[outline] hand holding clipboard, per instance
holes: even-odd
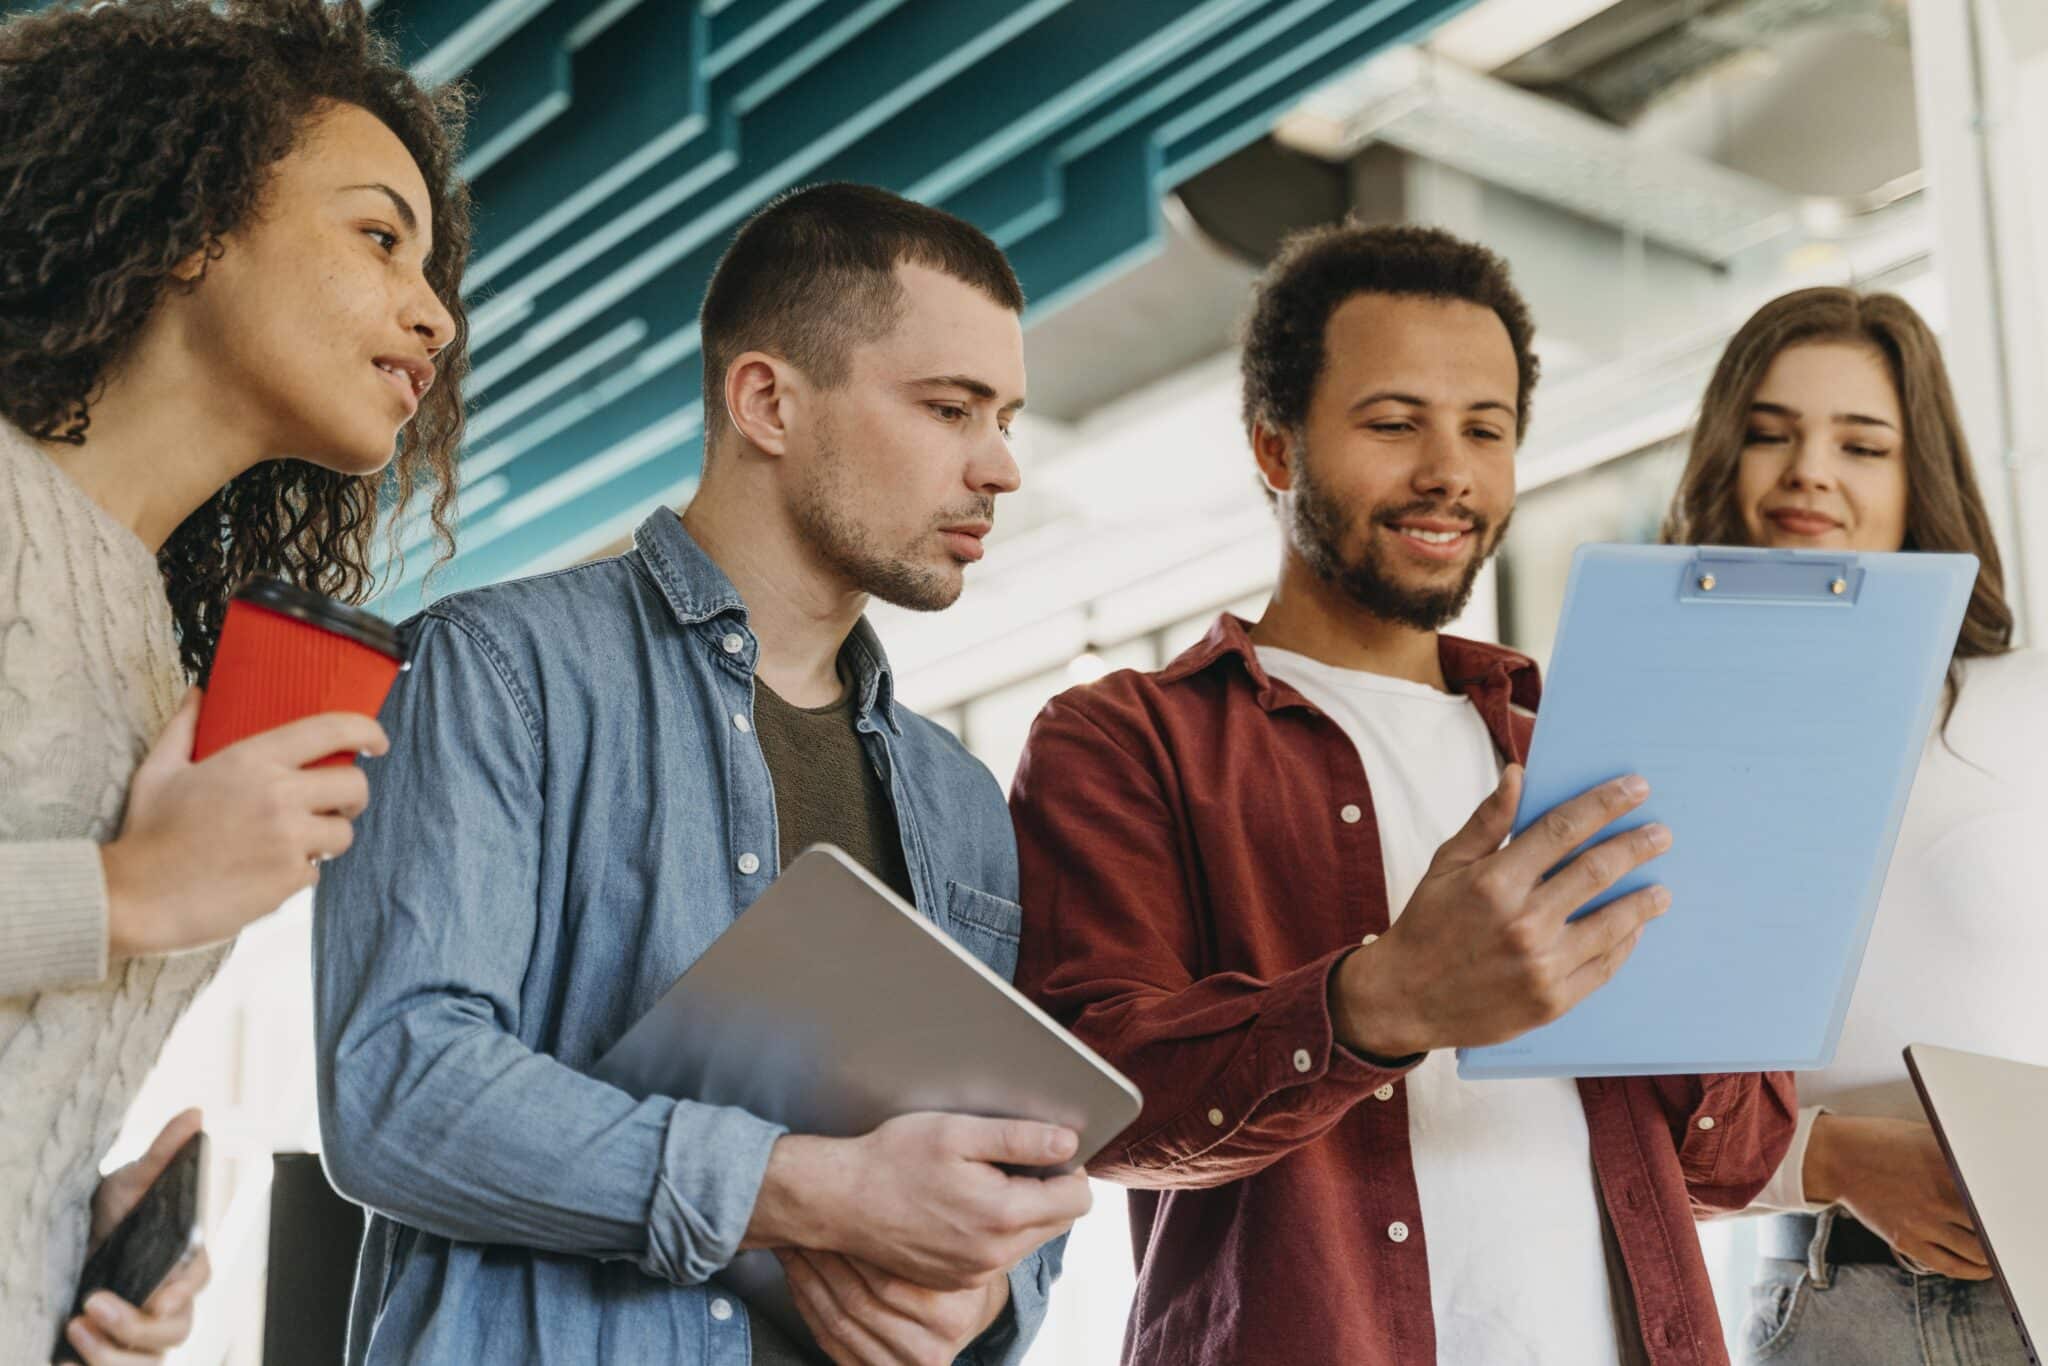
[[[1526,830],[1562,799],[1625,772],[1644,775],[1652,796],[1617,824],[1668,824],[1676,843],[1654,872],[1673,895],[1673,912],[1650,927],[1613,981],[1557,1020],[1510,1041],[1461,1051],[1461,1077],[1638,1075],[1816,1069],[1832,1059],[1919,758],[1933,726],[1950,657],[1978,568],[1974,556],[1927,553],[1870,554],[1599,545],[1578,550],[1515,827]],[[1650,880],[1640,869],[1625,874],[1582,913],[1596,920]]]
[[[1517,837],[1508,839],[1522,795],[1524,771],[1511,764],[1497,787],[1461,830],[1440,848],[1414,894],[1384,936],[1342,961],[1332,989],[1332,1015],[1337,1037],[1356,1051],[1392,1060],[1440,1048],[1502,1043],[1559,1018],[1611,978],[1635,947],[1646,924],[1668,910],[1671,896],[1661,886],[1643,886],[1607,906],[1599,916],[1580,918],[1576,912],[1670,848],[1671,832],[1660,824],[1643,825],[1582,849],[1601,830],[1637,810],[1650,794],[1639,776],[1612,780],[1563,802]]]

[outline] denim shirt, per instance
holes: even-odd
[[[736,589],[665,508],[643,522],[625,556],[450,597],[406,624],[415,661],[382,710],[392,752],[366,764],[373,797],[350,853],[322,869],[315,911],[315,993],[320,1117],[327,1170],[339,1190],[372,1211],[356,1283],[348,1358],[351,1363],[669,1363],[738,1366],[750,1360],[748,1316],[712,1278],[738,1251],[780,1126],[734,1108],[627,1094],[585,1073],[776,877],[778,838],[771,778],[751,725],[757,643]],[[997,780],[946,731],[898,705],[880,642],[864,620],[849,641],[864,748],[890,788],[918,907],[1001,975],[1015,973],[1019,918],[1015,838]],[[1010,1274],[1011,1307],[960,1359],[981,1366],[1018,1362],[1042,1320],[1064,1240],[1043,1247]]]

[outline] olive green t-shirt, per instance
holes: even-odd
[[[855,725],[859,693],[850,683],[839,701],[820,708],[799,708],[787,702],[757,678],[754,724],[771,776],[777,811],[779,856],[784,867],[807,847],[821,842],[836,845],[906,900],[915,903],[890,793],[879,771],[869,759]]]
[[[770,772],[777,810],[779,855],[783,867],[813,843],[836,845],[908,901],[915,903],[890,794],[877,769],[869,762],[855,724],[859,693],[849,681],[841,700],[820,708],[799,708],[787,702],[757,678],[754,726]],[[812,1366],[814,1360],[749,1306],[754,1366]]]

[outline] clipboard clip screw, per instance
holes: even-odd
[[[1832,580],[1829,586],[1832,595],[1840,596],[1846,593],[1847,585],[1846,580],[1838,577]]]
[[[1717,581],[1714,575],[1710,573],[1701,576],[1698,581],[1699,588],[1703,591],[1710,592],[1715,589]]]

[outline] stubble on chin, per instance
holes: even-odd
[[[843,504],[830,497],[830,489],[815,489],[797,501],[794,510],[799,529],[821,558],[856,591],[908,610],[924,612],[941,611],[955,604],[964,589],[964,576],[957,567],[950,571],[920,559],[920,551],[928,551],[937,530],[929,530],[910,544],[892,553],[879,545],[872,534],[846,514]]]
[[[964,590],[964,573],[957,571],[951,574],[905,557],[873,566],[871,579],[861,583],[861,592],[907,610],[925,612],[941,611],[955,605]]]
[[[1480,522],[1475,529],[1485,542],[1473,551],[1456,583],[1445,587],[1420,587],[1405,581],[1383,553],[1377,533],[1381,525],[1379,511],[1361,519],[1315,483],[1302,460],[1294,460],[1294,491],[1287,508],[1289,542],[1310,570],[1374,617],[1424,631],[1436,631],[1455,620],[1469,602],[1479,574],[1505,535],[1507,519],[1497,529]],[[1352,550],[1352,527],[1359,527],[1358,546]]]

